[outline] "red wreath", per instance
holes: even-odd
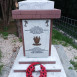
[[[47,73],[46,68],[38,62],[35,62],[30,65],[29,66],[26,71],[26,77],[33,77],[32,74],[32,72],[36,71],[35,70],[35,65],[36,65],[40,64],[41,71],[40,72],[40,76],[38,77],[47,77]]]

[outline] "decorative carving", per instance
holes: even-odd
[[[42,28],[38,26],[34,26],[34,27],[30,29],[30,33],[36,34],[40,34],[43,33],[43,29]]]
[[[49,31],[46,29],[43,30],[41,27],[37,26],[35,26],[33,27],[29,30],[24,30],[26,31],[30,31],[30,33],[36,34],[40,34],[45,32],[43,31]]]
[[[37,45],[35,46],[42,45],[38,42],[40,42],[40,35],[39,37],[37,36],[33,38],[33,39],[35,43],[32,45]]]
[[[46,20],[46,21],[47,26],[46,24],[47,28],[49,25],[48,24],[49,20]]]
[[[28,23],[25,19],[24,23],[25,21],[25,25],[23,26],[27,27],[26,23],[27,25]]]

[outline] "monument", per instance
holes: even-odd
[[[58,56],[55,47],[54,49],[53,45],[51,49],[52,30],[53,20],[54,19],[60,18],[61,12],[61,10],[59,9],[54,9],[54,3],[53,1],[43,0],[25,0],[27,1],[23,1],[19,2],[19,8],[18,10],[14,10],[12,11],[12,15],[13,19],[16,19],[21,20],[21,24],[22,36],[23,44],[23,48],[21,47],[18,54],[15,62],[9,75],[9,77],[19,77],[21,76],[26,77],[26,71],[28,67],[31,63],[36,62],[34,63],[38,62],[43,65],[46,68],[47,74],[48,75],[44,77],[52,77],[50,76],[59,77],[66,77],[64,70],[61,64]],[[35,72],[38,71],[40,71],[40,68],[37,66],[35,70]],[[34,76],[36,77],[36,76],[38,77],[39,75],[38,73],[34,73]],[[60,72],[58,74],[57,76],[57,73],[54,76],[53,72]]]
[[[61,11],[57,9],[54,9],[54,3],[53,1],[41,0],[29,0],[25,1],[19,2],[19,10],[14,10],[13,13],[13,18],[16,19],[21,19],[22,29],[23,33],[22,31],[23,38],[22,36],[23,40],[23,44],[24,56],[31,57],[47,57],[51,55],[51,41],[52,29],[52,25],[53,19],[58,18],[60,18],[60,15]]]

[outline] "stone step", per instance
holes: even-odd
[[[36,61],[38,62],[41,64],[55,64],[57,62],[55,61]],[[36,62],[34,61],[28,62],[24,61],[20,61],[22,62],[19,62],[19,64],[33,64],[31,63]]]
[[[45,70],[48,72],[61,72],[61,69],[52,69],[50,70]],[[14,70],[14,72],[26,72],[26,70]],[[34,71],[36,72],[40,72],[40,70],[38,71]]]
[[[46,65],[46,67],[47,69],[46,70],[50,70],[54,72],[47,72],[47,77],[66,77],[65,71],[64,70],[63,66],[62,65],[56,50],[54,46],[52,45],[52,48],[51,48],[52,50],[51,50],[52,52],[51,52],[52,56],[50,56],[51,57],[50,60],[46,60],[46,58],[44,58],[42,59],[40,58],[40,61],[56,61],[56,64],[43,64],[45,66]],[[26,55],[24,60],[20,58],[23,58],[23,53],[22,54],[23,50],[22,47],[20,49],[16,59],[15,61],[14,64],[11,70],[10,73],[8,77],[26,77],[26,69],[30,64],[19,64],[20,59],[21,59],[21,62],[22,60],[25,61],[25,60],[28,61],[29,60],[31,62],[31,60],[29,60],[30,58],[29,59],[26,59]],[[33,72],[33,75],[34,77],[39,77],[40,74],[40,72]],[[60,70],[61,69],[61,72],[55,72],[55,70],[57,71],[57,70]],[[20,72],[14,72],[14,71],[18,71],[19,70]],[[36,58],[35,58],[35,61],[36,61]],[[25,65],[22,67],[22,65]],[[36,68],[36,71],[37,71],[37,68]],[[53,67],[53,69],[51,67]],[[50,67],[51,69],[49,69]],[[21,70],[23,71],[21,72]],[[23,72],[25,70],[25,72]],[[55,69],[54,69],[55,66]],[[33,59],[33,58],[32,58]],[[38,59],[38,58],[37,59]],[[53,59],[53,60],[52,59]],[[33,60],[32,60],[33,61]],[[20,65],[21,65],[21,66]],[[47,67],[48,67],[48,68]]]
[[[46,69],[47,70],[52,70],[61,69],[60,66],[61,65],[53,64],[42,64]],[[14,70],[26,70],[30,64],[16,64],[13,69]],[[37,65],[36,68],[36,70],[40,70],[40,65]]]
[[[38,61],[43,62],[56,62],[56,59],[52,56],[45,58],[28,58],[23,56],[23,57],[18,60],[20,62],[40,62]]]

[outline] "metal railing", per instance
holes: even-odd
[[[54,20],[54,26],[55,28],[60,30],[66,34],[66,35],[70,35],[69,36],[74,38],[77,39],[77,20],[66,17],[65,16],[61,16],[61,18],[59,19]]]

